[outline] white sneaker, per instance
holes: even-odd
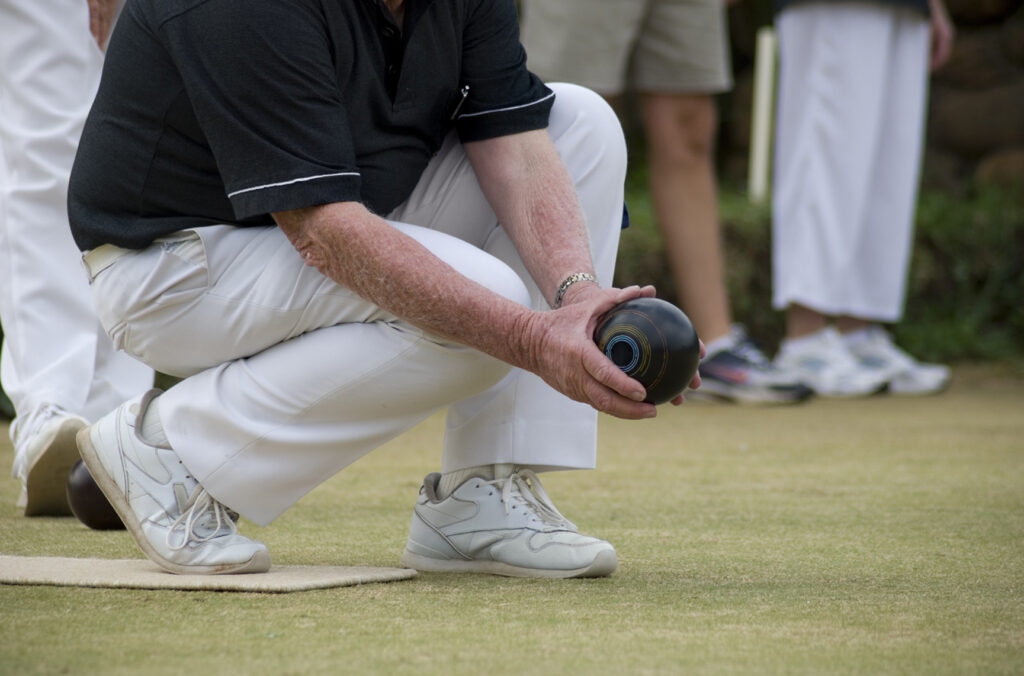
[[[422,571],[445,572],[473,572],[522,577],[566,578],[608,576],[618,567],[614,547],[605,541],[578,533],[576,526],[564,518],[554,506],[534,473],[526,469],[519,469],[506,478],[491,480],[473,478],[466,481],[444,500],[437,499],[436,490],[440,474],[430,474],[425,479],[414,511],[406,548],[401,559],[402,565]]]
[[[168,571],[183,574],[256,573],[270,569],[270,555],[265,545],[238,534],[235,514],[218,502],[190,475],[173,450],[150,445],[141,439],[136,427],[152,399],[160,394],[160,390],[152,390],[144,395],[129,401],[78,434],[77,441],[84,461],[93,477],[145,554]]]
[[[55,405],[45,403],[26,416],[19,416],[11,426],[11,435],[15,450],[15,458],[12,475],[21,481],[22,489],[16,505],[24,508],[24,516],[66,516],[72,514],[67,501],[66,487],[68,475],[79,455],[75,440],[76,433],[87,425],[87,421]]]
[[[885,389],[888,383],[888,374],[880,370],[865,367],[851,354],[837,331],[831,326],[816,333],[793,341],[784,341],[774,363],[780,369],[793,374],[820,396],[841,398],[872,395]]]
[[[889,379],[889,391],[895,394],[910,394],[918,395],[938,393],[948,386],[952,372],[946,365],[920,363],[894,344],[889,333],[879,326],[873,326],[858,332],[856,339],[845,339],[847,347],[863,366],[874,369],[886,374]]]

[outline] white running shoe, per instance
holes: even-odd
[[[11,435],[15,450],[15,460],[11,474],[22,482],[22,489],[16,505],[24,508],[24,516],[66,516],[72,514],[67,499],[67,478],[74,463],[79,457],[74,435],[88,424],[86,420],[52,404],[44,404],[25,416],[19,416],[12,425]]]
[[[486,573],[520,577],[566,578],[608,576],[617,568],[617,557],[613,546],[606,541],[579,534],[576,526],[563,517],[551,502],[535,473],[527,469],[518,469],[506,478],[491,480],[472,478],[463,483],[447,499],[440,500],[435,492],[441,474],[434,473],[425,477],[413,515],[406,548],[401,559],[402,565],[422,571]]]
[[[827,327],[814,334],[792,341],[784,341],[774,363],[780,369],[794,375],[820,396],[838,398],[869,396],[886,389],[889,377],[884,371],[863,366],[851,353],[834,327]]]
[[[149,404],[161,391],[153,389],[140,397],[130,400],[79,433],[77,438],[82,457],[91,474],[145,554],[167,571],[182,574],[254,573],[267,571],[271,564],[269,552],[263,543],[251,540],[239,534],[236,525],[237,515],[213,498],[189,473],[172,449],[153,446],[143,441],[136,428]]]
[[[939,392],[947,387],[951,378],[951,369],[945,365],[921,363],[896,346],[888,332],[879,326],[873,326],[858,332],[856,339],[845,341],[848,348],[863,366],[885,373],[889,381],[889,391],[895,394],[927,395]]]

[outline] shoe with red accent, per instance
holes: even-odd
[[[732,329],[735,340],[733,346],[706,356],[698,368],[702,382],[700,389],[686,393],[705,399],[709,398],[743,404],[790,404],[802,402],[813,395],[813,391],[801,382],[798,377],[778,367],[768,360],[756,343],[743,332],[742,328],[737,326]]]

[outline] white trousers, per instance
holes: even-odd
[[[427,335],[309,268],[279,229],[214,226],[179,233],[140,252],[124,256],[92,281],[98,313],[117,345],[161,371],[186,378],[160,397],[161,418],[169,440],[187,468],[217,499],[259,524],[268,523],[310,490],[368,452],[440,410],[448,408],[441,467],[443,472],[490,463],[521,463],[546,469],[594,467],[596,459],[596,411],[557,393],[535,375],[515,369],[474,350]],[[452,135],[428,167],[410,198],[388,220],[463,274],[509,298],[541,310],[548,307],[484,197],[462,147]],[[548,131],[568,168],[586,216],[597,273],[603,285],[611,284],[621,224],[626,153],[618,119],[598,95],[574,85],[555,85],[557,96]]]
[[[47,402],[92,420],[152,383],[152,370],[126,355],[116,353],[93,312],[86,275],[70,233],[66,210],[67,183],[82,127],[99,82],[103,56],[90,34],[87,3],[82,0],[0,0],[0,314],[5,333],[0,368],[3,386],[21,418]]]
[[[844,3],[796,3],[782,12],[776,22],[780,60],[773,188],[773,305],[780,310],[791,304],[803,305],[828,315],[847,315],[880,321],[894,321],[902,316],[922,148],[928,73],[929,23],[920,13],[879,3]]]

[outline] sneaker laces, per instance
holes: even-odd
[[[554,505],[551,499],[544,489],[536,473],[528,469],[518,469],[504,479],[497,479],[489,482],[497,486],[501,484],[502,495],[501,499],[505,506],[506,515],[510,514],[512,500],[516,497],[546,525],[561,528],[566,528],[575,531],[577,527],[562,515]]]
[[[237,513],[227,508],[208,493],[205,488],[200,488],[189,500],[186,510],[171,524],[165,539],[168,548],[175,551],[183,549],[192,542],[203,543],[220,536],[223,528],[227,528],[231,536],[237,533]],[[172,544],[172,537],[179,529],[183,532],[184,536],[180,544]],[[196,528],[202,528],[209,531],[207,535],[201,535]]]
[[[9,433],[10,438],[15,448],[15,461],[12,467],[12,478],[21,478],[22,465],[28,460],[23,454],[18,452],[20,446],[28,443],[27,439],[30,439],[39,433],[52,419],[70,416],[68,412],[58,405],[48,403],[37,407],[26,415],[18,415],[11,423]]]
[[[17,444],[23,432],[30,434],[35,434],[50,420],[57,417],[70,415],[65,410],[54,404],[45,404],[36,408],[27,415],[19,415],[11,422],[10,433],[12,443]]]

